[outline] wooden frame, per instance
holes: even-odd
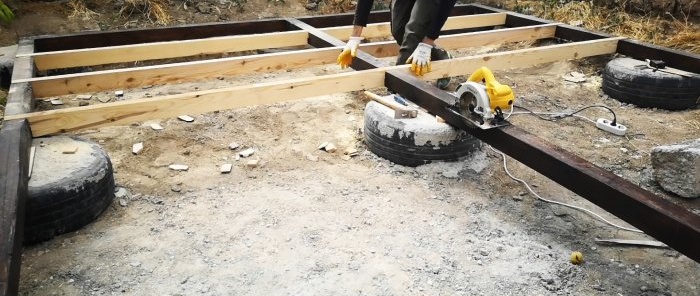
[[[391,42],[364,43],[352,67],[358,71],[194,92],[181,94],[40,112],[30,112],[34,98],[139,87],[146,85],[175,83],[235,75],[333,63],[348,32],[352,14],[182,26],[165,28],[41,37],[21,42],[13,75],[4,127],[0,132],[0,192],[4,193],[0,239],[0,295],[15,295],[17,289],[24,203],[28,179],[25,175],[30,136],[39,136],[179,115],[183,113],[193,114],[260,104],[266,104],[334,93],[386,86],[407,96],[459,128],[461,124],[443,110],[450,96],[422,82],[429,79],[470,74],[476,67],[487,66],[495,70],[530,66],[535,64],[617,53],[625,54],[636,58],[663,59],[672,67],[700,73],[700,56],[654,46],[480,5],[457,5],[438,43],[446,49],[553,38],[564,43],[560,44],[472,56],[434,63],[432,72],[420,78],[410,75],[405,65],[387,66],[376,58],[395,56],[398,47]],[[597,191],[592,189],[615,177],[611,173],[597,170],[584,189],[565,180],[550,166],[557,165],[579,172],[594,165],[542,144],[531,136],[512,128],[498,131],[500,138],[484,132],[473,132],[481,139],[498,147],[510,142],[547,160],[545,167],[530,161],[516,150],[503,148],[506,153],[525,162],[545,175],[622,217],[695,260],[700,260],[700,251],[693,247],[700,243],[700,217],[682,212],[632,184],[606,187]],[[146,60],[290,46],[311,46],[316,48],[273,53],[80,73],[36,77],[37,70],[68,68]],[[611,203],[592,196],[602,192],[636,201],[632,205],[672,227],[676,233],[671,236],[648,222],[621,212],[623,202]],[[389,37],[387,10],[371,13],[366,37]],[[165,48],[178,47],[177,51],[162,53]],[[262,42],[273,37],[273,42]]]

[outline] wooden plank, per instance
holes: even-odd
[[[354,18],[354,13],[343,13],[341,14],[297,17],[297,19],[317,28],[322,28],[346,25],[352,25]],[[390,14],[389,10],[378,10],[376,11],[372,11],[368,17],[368,23],[386,22],[390,21]],[[472,14],[476,13],[471,4],[457,4],[451,11],[450,16],[454,16]]]
[[[506,17],[506,13],[491,13],[487,14],[458,16],[448,18],[442,30],[450,30],[504,25]],[[362,37],[369,38],[379,38],[392,36],[390,23],[386,22],[385,23],[369,24],[363,30]],[[351,33],[353,27],[352,25],[346,26],[320,29],[324,32],[338,39],[347,40]]]
[[[162,42],[193,39],[199,39],[224,36],[250,34],[257,34],[287,31],[287,22],[280,19],[268,19],[266,20],[250,20],[233,22],[180,25],[160,28],[136,29],[105,32],[84,32],[59,36],[50,36],[40,37],[35,40],[36,52],[60,51],[88,48],[114,46],[154,42]]]
[[[198,61],[161,65],[101,71],[35,78],[23,81],[30,82],[36,98],[83,93],[90,93],[107,90],[136,88],[142,86],[169,83],[176,83],[201,79],[208,79],[257,72],[264,72],[285,69],[292,69],[334,63],[340,48],[321,48],[295,51]]]
[[[155,98],[125,101],[105,104],[32,113],[8,117],[7,120],[28,118],[34,135],[39,136],[111,125],[127,124],[132,122],[174,116],[181,114],[195,114],[259,104],[267,104],[335,93],[359,90],[383,86],[385,71],[400,69],[407,72],[408,65],[400,65],[369,70],[251,85],[203,91]],[[487,66],[494,70],[499,70],[531,66],[537,64],[614,53],[620,37],[576,43],[563,44],[481,55],[465,57],[433,63],[433,72],[426,74],[422,79],[434,79],[444,77],[470,74],[479,67]]]
[[[25,208],[27,196],[29,149],[31,145],[31,134],[28,122],[24,120],[6,120],[0,130],[0,295],[14,295],[18,294],[24,228]]]
[[[36,98],[82,93],[96,92],[105,90],[134,88],[149,85],[197,80],[282,69],[290,69],[334,63],[340,48],[328,48],[304,50],[282,53],[277,53],[199,61],[134,68],[112,70],[35,78],[19,81],[24,82],[31,82]],[[502,29],[486,32],[469,33],[445,36],[437,40],[439,45],[451,49],[467,46],[480,46],[500,43],[532,40],[553,37],[556,25],[549,25]],[[396,55],[398,51],[398,45],[393,41],[376,43],[366,43],[361,45],[362,50],[376,57],[386,57]]]
[[[275,48],[306,45],[308,36],[307,32],[297,31],[249,35],[217,37],[202,39],[138,44],[98,48],[38,53],[32,54],[38,70],[45,70],[106,64],[161,59],[231,52],[236,52],[268,48]],[[25,58],[27,55],[20,56]]]

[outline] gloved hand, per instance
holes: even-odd
[[[349,41],[346,43],[345,47],[338,57],[337,60],[337,64],[343,69],[348,68],[352,63],[352,58],[356,56],[359,45],[363,39],[362,37],[350,37]]]
[[[413,53],[407,60],[406,64],[411,64],[411,71],[416,75],[420,76],[431,71],[431,51],[433,46],[422,42],[418,44],[418,45]]]

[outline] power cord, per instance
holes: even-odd
[[[505,171],[510,178],[521,183],[526,187],[528,191],[534,195],[540,200],[545,202],[559,205],[567,207],[581,211],[589,214],[609,225],[622,230],[639,233],[644,233],[638,229],[630,228],[626,227],[615,224],[607,220],[598,214],[597,214],[590,210],[561,202],[552,200],[546,199],[540,196],[540,195],[533,191],[529,184],[523,180],[516,177],[511,174],[507,167],[507,162],[506,155],[490,146],[488,147],[496,153],[500,154],[503,160],[503,166]]]
[[[606,109],[612,113],[613,119],[610,125],[615,127],[617,121],[615,112],[610,108],[606,106],[600,105],[593,105],[587,106],[570,113],[556,112],[539,112],[533,111],[525,107],[512,105],[511,111],[508,117],[512,114],[530,114],[535,116],[543,120],[555,122],[561,119],[569,117],[576,117],[584,119],[589,121],[595,124],[597,122],[583,116],[577,114],[585,110],[592,108],[602,108]],[[513,113],[513,106],[527,111],[522,113],[517,112]],[[557,118],[547,118],[540,115],[555,115]]]

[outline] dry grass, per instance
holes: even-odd
[[[578,22],[584,27],[592,30],[605,32],[613,35],[631,38],[663,46],[684,50],[695,53],[700,53],[700,25],[691,22],[686,19],[681,20],[672,17],[668,18],[629,14],[623,9],[624,3],[617,8],[596,7],[591,2],[571,2],[560,6],[550,7],[543,5],[533,11],[541,17],[572,24]]]
[[[71,12],[69,18],[73,19],[78,18],[84,20],[91,20],[95,17],[99,17],[99,13],[93,11],[88,8],[82,0],[71,0],[67,3]]]
[[[159,25],[168,25],[171,21],[171,17],[166,8],[170,4],[168,0],[125,0],[125,6],[121,10],[121,14],[125,14],[129,17],[136,12],[145,15],[148,20]]]

